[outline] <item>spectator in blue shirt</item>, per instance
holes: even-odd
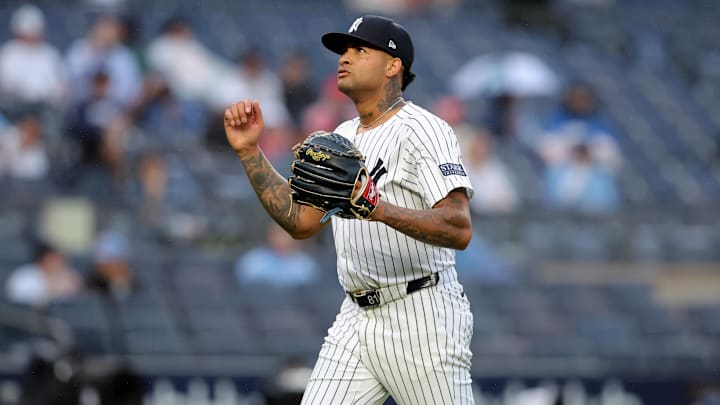
[[[512,283],[518,280],[519,276],[517,266],[496,250],[494,246],[481,235],[474,232],[470,243],[466,249],[456,253],[456,268],[462,280],[474,282],[479,282],[487,284],[505,284]]]
[[[545,177],[546,185],[546,198],[550,207],[561,209],[566,209],[589,214],[595,214],[610,213],[616,211],[620,204],[619,192],[613,174],[605,167],[595,162],[587,145],[582,143],[573,147],[570,161],[548,167]]]
[[[314,258],[302,250],[301,243],[293,239],[281,228],[273,222],[268,229],[267,234],[266,244],[248,251],[237,260],[235,268],[236,277],[241,284],[264,284],[276,287],[293,287],[308,284],[316,280],[319,274],[319,264]]]
[[[579,143],[585,143],[595,162],[611,170],[616,171],[622,163],[622,157],[617,145],[614,132],[600,119],[597,96],[591,86],[583,83],[577,83],[568,87],[559,108],[549,119],[537,145],[538,153],[548,165],[562,164],[570,160],[575,145]]]

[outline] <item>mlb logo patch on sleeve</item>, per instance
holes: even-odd
[[[445,163],[439,165],[441,172],[444,176],[456,175],[463,176],[467,176],[464,168],[461,164],[451,163]]]

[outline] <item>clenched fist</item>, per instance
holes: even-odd
[[[226,136],[230,145],[239,156],[257,148],[258,140],[264,128],[264,122],[259,102],[246,99],[233,104],[225,110],[224,119],[224,125]]]

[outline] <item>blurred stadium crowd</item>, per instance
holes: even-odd
[[[405,96],[450,122],[462,144],[464,160],[476,191],[472,204],[475,235],[468,250],[458,254],[458,269],[475,314],[474,371],[478,376],[532,373],[537,377],[559,375],[707,377],[720,361],[720,93],[720,3],[707,1],[629,0],[364,1],[94,0],[9,1],[0,7],[0,279],[0,350],[7,361],[0,373],[14,371],[12,358],[37,331],[25,310],[49,315],[71,328],[74,345],[81,353],[127,356],[133,368],[149,374],[173,371],[265,377],[285,362],[311,365],[342,296],[335,274],[331,234],[300,244],[269,224],[224,137],[221,114],[229,103],[247,96],[261,101],[268,127],[261,148],[284,175],[289,171],[290,147],[316,129],[330,130],[355,114],[353,106],[335,87],[336,56],[319,45],[322,32],[341,29],[356,15],[368,12],[391,14],[414,35],[417,78]]]

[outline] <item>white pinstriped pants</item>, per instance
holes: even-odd
[[[368,309],[360,308],[347,296],[339,314],[328,332],[302,401],[302,405],[382,404],[390,394],[399,405],[473,404],[472,383],[470,372],[472,354],[469,347],[473,329],[473,318],[468,301],[458,283],[453,282],[419,290],[402,299]]]

